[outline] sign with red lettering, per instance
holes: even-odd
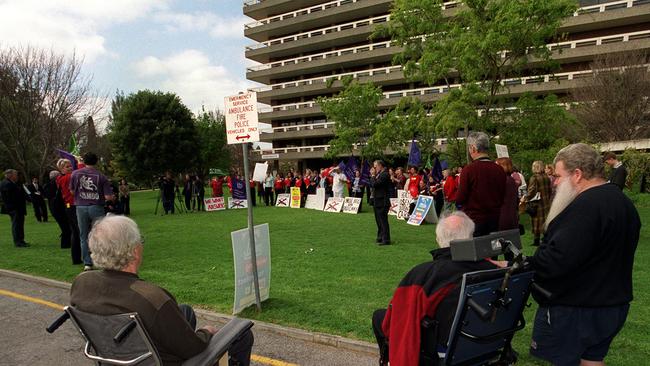
[[[228,144],[238,144],[259,141],[258,119],[257,106],[257,98],[255,92],[249,92],[231,96],[224,97],[227,141]]]
[[[213,198],[208,198],[204,199],[204,203],[206,208],[206,211],[213,211],[224,210],[226,209],[224,199],[224,197],[211,197]]]

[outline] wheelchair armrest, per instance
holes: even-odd
[[[183,362],[182,366],[197,366],[212,365],[222,356],[226,353],[232,344],[237,340],[248,330],[253,326],[253,323],[249,320],[233,318],[215,334],[211,338],[209,343],[205,350],[199,354]]]

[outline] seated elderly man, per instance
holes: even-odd
[[[180,365],[183,361],[200,353],[206,348],[211,337],[218,330],[213,326],[205,326],[195,331],[196,319],[193,309],[186,305],[179,305],[171,294],[164,289],[142,280],[138,276],[138,271],[143,259],[143,240],[135,222],[124,216],[108,216],[97,222],[89,235],[89,242],[93,263],[103,269],[99,271],[90,271],[80,274],[73,282],[70,295],[72,305],[83,311],[97,314],[108,315],[130,312],[137,312],[157,349],[164,365]],[[250,330],[229,349],[229,365],[249,365],[253,336]]]
[[[418,365],[420,360],[421,322],[426,316],[438,322],[438,338],[435,343],[442,345],[446,344],[454,316],[459,294],[457,288],[464,273],[497,268],[494,264],[486,260],[478,262],[452,262],[449,245],[452,240],[472,238],[475,227],[473,221],[463,212],[457,211],[443,214],[436,228],[436,238],[439,248],[430,252],[434,260],[417,265],[403,278],[395,292],[387,310],[379,309],[373,315],[373,330],[380,348],[380,364],[385,366],[389,360],[392,366],[403,366]]]

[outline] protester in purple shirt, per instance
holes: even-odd
[[[105,200],[112,200],[113,198],[111,185],[107,178],[95,168],[98,158],[94,153],[88,152],[82,157],[86,167],[77,170],[72,173],[70,184],[70,189],[74,196],[77,218],[80,234],[80,239],[82,254],[84,262],[84,271],[93,270],[93,265],[88,246],[88,234],[94,221],[99,218],[105,216],[104,206]]]

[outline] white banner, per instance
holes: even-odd
[[[362,198],[348,197],[347,196],[344,200],[342,211],[344,213],[352,214],[356,214],[358,213]]]
[[[204,201],[205,207],[207,212],[214,211],[224,210],[226,209],[224,199],[224,197],[211,197],[213,198],[208,198],[204,199]]]
[[[282,193],[283,194],[278,194],[277,197],[275,206],[278,207],[287,207],[287,209],[290,205],[290,194]]]
[[[254,170],[253,176],[253,180],[257,182],[263,183],[266,177],[267,170],[268,168],[268,164],[266,163],[256,163]]]
[[[235,199],[229,196],[228,201],[228,209],[240,209],[247,208],[248,204],[246,199]]]
[[[337,212],[337,213],[341,211],[343,205],[344,199],[339,197],[330,197],[327,201],[324,211],[329,212]]]

